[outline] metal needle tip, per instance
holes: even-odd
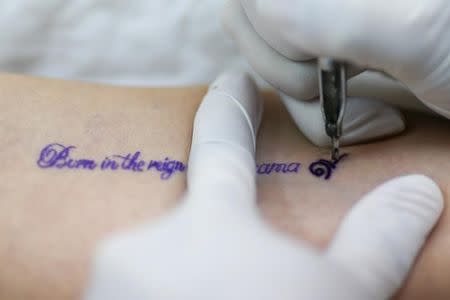
[[[332,140],[332,146],[331,159],[332,161],[336,161],[339,160],[339,148],[340,144],[339,142],[339,138],[335,137],[333,137]]]

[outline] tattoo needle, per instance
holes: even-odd
[[[339,63],[329,58],[319,58],[318,65],[319,80],[320,100],[325,126],[326,133],[331,139],[332,143],[331,158],[333,162],[339,159],[340,138],[342,134],[342,124],[345,111],[347,83],[346,82],[346,67],[344,63]]]

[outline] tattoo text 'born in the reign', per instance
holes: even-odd
[[[348,154],[342,154],[337,160],[333,161],[322,159],[312,163],[309,167],[311,174],[319,178],[322,178],[326,180],[329,180],[332,176],[339,162],[348,157]]]
[[[54,143],[46,146],[40,153],[37,164],[40,168],[47,169],[51,168],[62,169],[75,169],[94,170],[98,169],[102,171],[114,171],[119,170],[135,172],[141,172],[155,170],[160,173],[160,178],[166,180],[172,177],[172,175],[178,172],[182,173],[186,170],[186,166],[183,162],[171,159],[167,157],[163,160],[150,160],[148,161],[141,158],[141,152],[139,151],[125,155],[113,155],[105,157],[102,161],[98,162],[92,159],[76,159],[72,157],[75,146],[65,146],[58,143]]]

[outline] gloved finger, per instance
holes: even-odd
[[[197,198],[209,199],[222,197],[235,199],[248,198],[243,201],[254,199],[255,185],[255,160],[256,138],[262,114],[263,104],[256,84],[248,74],[238,71],[228,71],[221,75],[211,86],[207,94],[204,98],[196,114],[194,123],[192,143],[189,160],[188,177],[188,190],[191,195],[196,193]]]
[[[270,47],[274,49],[283,56],[294,61],[305,61],[313,59],[315,57],[302,50],[298,43],[294,43],[290,40],[285,39],[283,33],[275,26],[271,26],[270,21],[263,17],[258,12],[259,10],[257,1],[249,0],[231,0],[234,4],[230,3],[228,8],[230,13],[234,15],[234,18],[238,18],[238,14],[242,16],[244,13],[256,34],[263,39]],[[237,11],[240,9],[241,12]]]
[[[314,57],[330,57],[362,66],[385,69],[378,63],[388,49],[392,56],[393,51],[389,44],[384,42],[383,36],[375,30],[380,28],[378,18],[373,18],[374,15],[378,16],[382,15],[374,14],[370,5],[356,5],[353,1],[305,0],[281,0],[277,1],[265,0],[240,0],[246,14],[256,30],[268,43],[272,47],[282,53],[286,53],[288,58],[295,58],[295,48]],[[385,30],[394,28],[395,23],[390,26],[380,26]],[[398,43],[397,39],[390,42],[394,44]],[[374,33],[379,38],[373,39]],[[395,59],[389,61],[395,64]]]
[[[405,122],[401,112],[397,109],[383,102],[372,99],[361,97],[348,97],[342,128],[342,136],[340,141],[342,145],[349,145],[366,142],[377,139],[384,138],[398,134],[405,130]],[[281,94],[281,99],[298,128],[311,142],[317,146],[322,147],[331,146],[331,140],[326,133],[321,106],[319,101],[300,101],[292,98],[286,95]]]
[[[280,31],[277,26],[268,26],[269,22],[257,12],[255,1],[243,1],[243,6],[247,8],[245,13],[238,0],[231,0],[224,9],[223,20],[224,25],[236,41],[242,52],[247,56],[250,63],[261,76],[275,87],[291,97],[304,100],[315,99],[318,95],[317,67],[313,61],[305,62],[294,62],[295,55],[288,54],[284,51],[276,48],[279,43],[275,43],[269,38],[261,38],[263,34],[274,35],[273,39],[280,37],[284,31]],[[350,95],[382,99],[398,107],[417,110],[430,113],[432,111],[419,100],[401,83],[378,72],[368,71],[361,74],[362,68],[351,66],[348,73],[350,79],[348,89]],[[288,46],[293,49],[300,48],[291,41],[287,41]],[[253,16],[252,25],[246,16]],[[280,7],[277,3],[273,9]],[[257,34],[258,27],[262,33]],[[272,32],[271,28],[277,31]]]
[[[327,257],[353,275],[355,279],[377,299],[388,299],[402,284],[430,232],[435,225],[443,210],[443,196],[438,186],[430,178],[420,175],[413,175],[392,180],[382,185],[363,198],[350,212],[341,225],[326,253]]]
[[[286,94],[298,99],[307,100],[317,97],[319,93],[318,88],[318,80],[317,65],[315,60],[304,62],[296,62],[280,54],[273,48],[268,45],[254,30],[240,4],[238,0],[232,0],[227,3],[222,16],[224,26],[236,42],[241,51],[247,58],[250,64],[255,70],[260,75],[274,87]],[[348,70],[349,77],[359,74],[363,70],[353,67]]]
[[[352,78],[352,79],[348,81],[348,93],[353,96],[374,98],[381,99],[385,102],[399,108],[435,114],[431,109],[430,109],[411,92],[405,85],[394,79],[382,73],[375,71],[367,70],[361,74]]]

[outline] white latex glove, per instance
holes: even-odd
[[[363,67],[350,70],[350,76],[356,76],[365,68],[382,70],[400,82],[372,72],[349,81],[350,91],[355,90],[357,95],[363,86],[365,92],[372,82],[374,87],[367,95],[382,97],[388,102],[396,102],[400,98],[405,101],[399,105],[405,107],[418,106],[405,90],[405,86],[432,110],[446,117],[450,118],[450,29],[450,7],[447,0],[417,0],[383,1],[369,0],[362,1],[346,0],[339,1],[331,0],[229,0],[223,14],[224,25],[252,66],[262,77],[283,93],[282,98],[298,127],[315,144],[321,146],[329,145],[330,141],[325,132],[318,101],[308,102],[298,101],[318,98],[318,77],[315,57],[331,57]],[[405,127],[399,112],[384,104],[366,99],[350,98],[343,124],[343,144],[351,144],[400,133]]]
[[[188,191],[179,207],[158,221],[110,238],[102,242],[96,254],[94,269],[85,299],[184,300],[241,299],[245,300],[352,299],[385,299],[391,296],[402,284],[421,247],[442,211],[443,201],[440,190],[430,179],[418,175],[396,179],[381,186],[365,197],[356,205],[345,219],[329,247],[323,252],[314,249],[305,242],[295,241],[271,228],[260,216],[256,203],[255,162],[255,138],[260,121],[263,103],[252,80],[245,74],[233,72],[225,74],[215,82],[201,104],[196,116],[188,172]]]

